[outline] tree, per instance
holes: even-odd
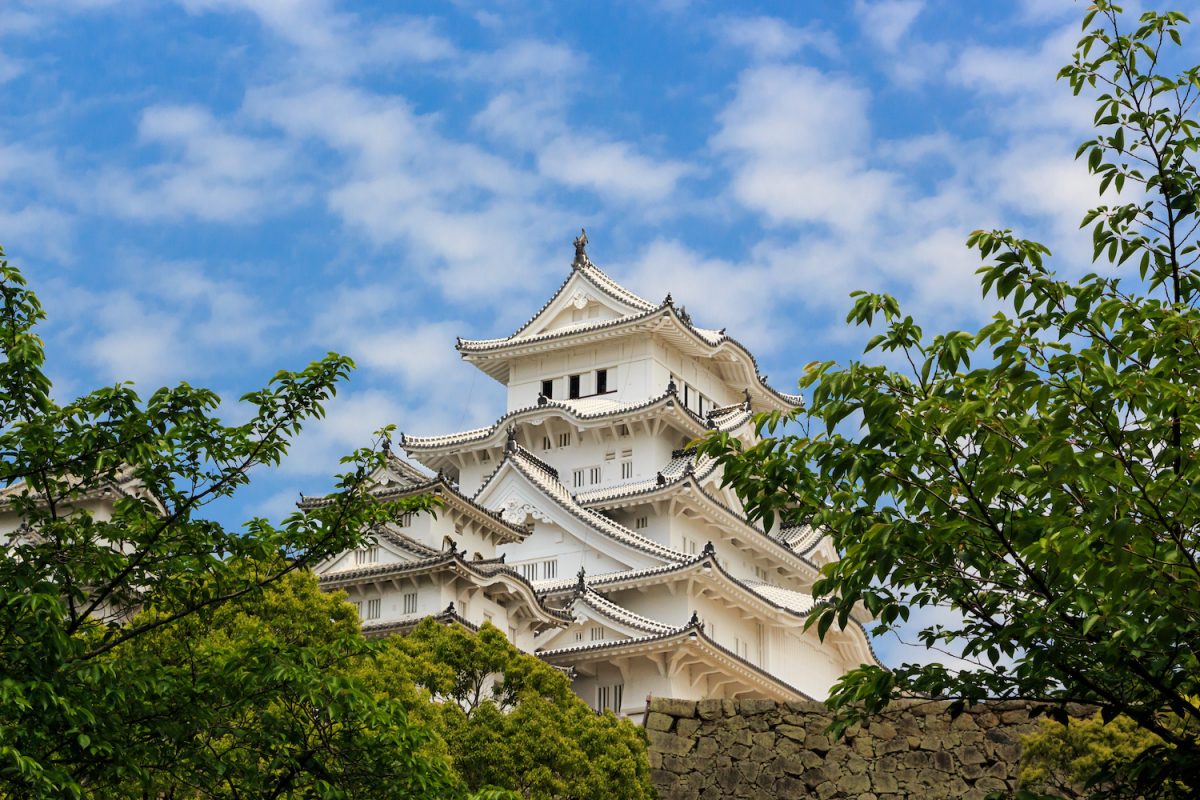
[[[1086,214],[1100,268],[1136,264],[1137,275],[1091,274],[1078,281],[1061,280],[1048,267],[1048,248],[1004,230],[974,232],[966,242],[982,255],[981,287],[1007,307],[978,332],[953,331],[930,338],[890,295],[857,293],[847,322],[883,326],[867,345],[909,365],[903,371],[864,362],[810,364],[801,382],[812,402],[796,414],[759,416],[763,442],[745,448],[724,433],[707,436],[701,450],[718,458],[751,515],[770,525],[810,523],[828,532],[843,559],[825,567],[814,589],[821,602],[808,621],[822,634],[863,608],[874,617],[876,635],[896,630],[915,608],[946,608],[943,622],[923,626],[918,637],[929,648],[946,648],[971,663],[960,671],[940,665],[864,666],[842,678],[830,699],[849,716],[876,711],[901,692],[974,700],[997,696],[1097,704],[1106,722],[1122,713],[1163,742],[1142,752],[1143,777],[1170,776],[1199,791],[1200,660],[1200,400],[1200,274],[1196,239],[1200,185],[1195,166],[1200,75],[1195,67],[1171,77],[1164,72],[1187,18],[1177,13],[1146,13],[1130,27],[1118,6],[1098,0],[1087,11],[1074,61],[1060,72],[1076,91],[1097,92],[1096,134],[1078,153],[1101,183],[1129,202],[1099,206]]]
[[[342,594],[323,593],[311,572],[292,572],[262,591],[249,593],[151,632],[109,652],[111,674],[132,702],[108,712],[105,723],[124,744],[118,752],[98,756],[75,774],[91,796],[209,799],[304,797],[343,798],[461,798],[465,786],[451,768],[444,744],[432,731],[409,720],[411,706],[373,692],[357,674],[360,662],[372,658],[375,648],[361,636],[356,612]],[[146,612],[152,618],[170,611]]]
[[[173,635],[228,603],[250,597],[319,559],[358,545],[371,526],[428,505],[428,499],[379,504],[366,491],[370,473],[384,458],[378,447],[363,449],[346,458],[333,503],[291,515],[278,526],[255,518],[240,529],[227,529],[201,515],[206,504],[229,497],[246,484],[254,467],[278,465],[304,421],[317,417],[353,363],[334,353],[298,372],[279,372],[265,388],[241,398],[255,411],[243,425],[224,425],[214,414],[220,399],[213,392],[184,385],[156,390],[144,402],[128,383],[102,388],[62,405],[53,400],[36,325],[44,316],[38,300],[0,250],[0,483],[5,486],[0,513],[9,524],[0,565],[0,781],[4,797],[84,797],[101,775],[118,766],[129,784],[147,781],[161,764],[124,759],[129,709],[183,709],[182,697],[165,698],[163,682],[175,679],[154,670],[121,675],[121,664],[148,636]],[[246,680],[267,679],[280,667],[279,653],[236,665]],[[342,702],[336,686],[313,685],[310,705]],[[349,704],[338,713],[367,713],[370,709]],[[398,718],[392,729],[407,736]]]
[[[1021,738],[1022,749],[1020,771],[1020,785],[1028,795],[1076,798],[1084,798],[1093,795],[1108,798],[1182,800],[1192,795],[1185,786],[1171,780],[1160,780],[1155,786],[1138,785],[1149,783],[1138,780],[1137,771],[1141,754],[1149,748],[1161,746],[1162,740],[1123,715],[1106,722],[1098,712],[1089,719],[1072,719],[1069,725],[1042,718],[1039,730]]]
[[[498,629],[486,622],[476,635],[458,627],[446,627],[427,618],[410,635],[388,639],[376,661],[370,663],[368,682],[381,692],[405,699],[411,685],[420,686],[434,702],[431,715],[421,715],[446,742],[455,770],[473,791],[496,786],[532,800],[635,800],[654,797],[644,739],[638,727],[609,713],[597,714],[573,693],[567,675],[514,647]]]

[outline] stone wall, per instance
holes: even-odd
[[[911,701],[897,704],[865,726],[853,726],[837,744],[824,734],[831,715],[823,703],[713,700],[691,701],[656,698],[650,700],[645,720],[653,779],[663,800],[734,798],[804,798],[870,800],[957,798],[982,800],[992,793],[1014,790],[1020,752],[1019,737],[1037,728],[1027,703],[1006,701],[974,706],[952,720],[946,702]]]

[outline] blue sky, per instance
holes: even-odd
[[[182,379],[235,398],[283,367],[297,367],[331,349],[352,355],[360,367],[321,423],[306,431],[284,469],[259,476],[238,514],[289,511],[298,491],[322,492],[338,458],[385,422],[425,435],[488,423],[503,411],[500,387],[456,358],[453,339],[507,334],[539,306],[570,269],[572,238],[586,225],[593,260],[632,289],[654,299],[670,290],[704,327],[724,327],[752,348],[777,388],[790,389],[809,360],[852,358],[867,336],[844,325],[848,293],[857,288],[892,291],[928,330],[975,325],[988,316],[963,239],[974,228],[1006,226],[1051,244],[1063,272],[1085,270],[1089,248],[1077,220],[1094,201],[1094,183],[1072,154],[1088,133],[1092,107],[1054,79],[1077,38],[1081,6],[1068,0],[870,0],[772,3],[652,2],[339,3],[332,0],[5,0],[0,17],[0,244],[27,272],[47,307],[50,369],[62,398],[120,379],[146,390]]]

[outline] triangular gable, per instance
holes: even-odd
[[[559,484],[554,487],[559,490],[553,494],[544,486],[554,480],[547,476],[543,482],[534,481],[510,456],[506,458],[475,496],[475,502],[498,511],[505,520],[518,524],[532,523],[533,531],[524,541],[500,548],[511,564],[522,560],[522,555],[550,551],[583,553],[583,564],[590,575],[654,567],[673,562],[674,552],[619,526],[603,517],[576,504]],[[563,535],[571,536],[576,545],[567,549],[560,542]]]
[[[636,626],[616,615],[606,613],[603,604],[594,604],[587,602],[587,597],[577,596],[572,605],[567,608],[574,618],[573,622],[561,630],[553,631],[549,638],[538,642],[539,649],[550,650],[575,646],[619,641],[647,636],[651,633],[660,634],[674,630],[671,626],[653,624],[653,630],[648,630],[646,626]]]
[[[532,319],[515,332],[510,338],[533,336],[583,323],[613,319],[645,313],[652,305],[614,283],[593,266],[575,269],[554,295]]]
[[[358,558],[363,549],[345,551],[314,566],[313,572],[319,576],[344,570],[394,563],[404,563],[422,560],[422,556],[409,552],[397,544],[388,540],[384,535],[377,535],[373,546],[378,548],[375,559],[370,562],[359,563]]]

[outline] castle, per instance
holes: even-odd
[[[706,431],[720,430],[749,444],[755,442],[754,411],[791,411],[802,399],[768,387],[749,351],[723,331],[698,328],[670,296],[655,304],[620,286],[590,261],[585,233],[576,242],[571,272],[550,299],[522,326],[506,338],[457,341],[461,357],[507,387],[507,410],[492,426],[447,435],[403,437],[399,445],[429,473],[394,455],[374,477],[374,491],[383,498],[434,492],[444,503],[435,514],[417,514],[376,531],[371,544],[328,560],[315,569],[324,588],[346,590],[370,635],[404,632],[426,616],[475,628],[490,621],[520,648],[570,672],[576,692],[596,709],[641,716],[648,695],[681,698],[823,699],[841,674],[875,658],[861,623],[830,631],[823,642],[804,625],[819,567],[838,556],[821,532],[805,526],[766,531],[748,520],[715,463],[687,448]]]

